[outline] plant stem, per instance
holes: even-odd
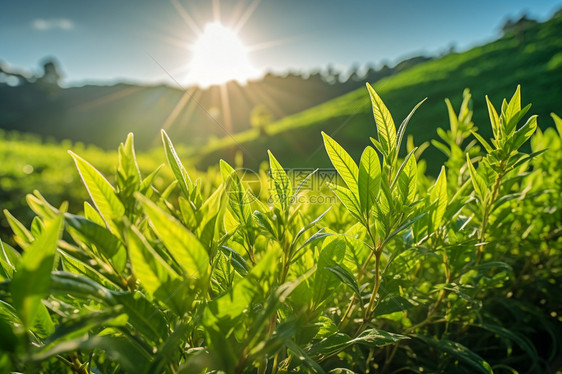
[[[373,313],[376,306],[375,302],[381,282],[380,269],[380,262],[381,250],[377,249],[375,252],[375,282],[372,294],[367,307],[365,311],[363,324],[365,324],[371,317]]]
[[[356,301],[359,295],[354,294],[343,315],[338,325],[338,329],[340,330],[345,327],[347,320],[353,311]],[[357,278],[357,282],[360,283],[366,271],[368,265],[374,254],[375,253],[371,250],[366,260],[360,269]]]
[[[489,217],[492,211],[493,206],[498,195],[501,184],[501,180],[506,172],[501,171],[497,176],[492,190],[492,194],[490,198],[484,208],[482,222],[478,239],[479,239],[479,243],[484,243],[486,239],[486,232],[488,225],[489,221]],[[480,263],[483,253],[485,245],[481,244],[477,249],[476,258],[476,262],[477,266]]]

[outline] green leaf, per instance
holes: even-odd
[[[382,244],[383,246],[392,238],[402,231],[406,229],[412,225],[417,221],[426,215],[426,213],[424,212],[404,222],[387,236],[383,242]]]
[[[120,230],[114,222],[120,220],[125,213],[125,208],[117,196],[113,187],[103,176],[99,171],[86,161],[74,153],[69,151],[75,162],[82,180],[92,200],[98,211],[114,234],[118,234]]]
[[[295,244],[300,237],[307,231],[311,228],[315,226],[330,210],[332,208],[330,207],[327,209],[317,217],[315,219],[303,226],[295,236],[293,240],[293,244]]]
[[[492,153],[493,151],[493,149],[489,143],[479,134],[475,131],[473,129],[472,133],[480,143],[481,143],[488,153]]]
[[[133,197],[133,193],[141,188],[141,174],[137,162],[134,149],[134,137],[132,133],[129,133],[125,142],[120,144],[118,151],[117,184],[118,194],[122,202],[126,205],[126,209],[128,213],[133,211],[135,202]]]
[[[232,332],[237,320],[252,309],[252,303],[258,300],[262,300],[275,276],[277,265],[282,251],[277,247],[273,247],[264,255],[252,269],[248,275],[237,282],[228,293],[220,297],[209,302],[204,311],[203,325],[217,339],[224,341]],[[220,337],[211,332],[213,331],[220,334]]]
[[[447,97],[445,101],[447,107],[451,132],[454,137],[456,133],[457,135],[458,125],[458,118],[450,101]]]
[[[144,179],[141,184],[139,190],[142,193],[148,196],[148,193],[152,185],[153,180],[160,171],[164,166],[164,164],[161,164],[145,178]]]
[[[404,167],[400,173],[398,177],[398,190],[403,203],[405,204],[409,204],[413,203],[416,195],[417,189],[417,163],[415,157],[410,157],[407,161]]]
[[[295,359],[309,367],[313,373],[325,374],[325,372],[321,366],[315,361],[310,357],[308,355],[301,347],[292,341],[288,339],[287,344],[288,350],[294,353]]]
[[[551,116],[554,122],[558,132],[559,136],[562,136],[562,118],[561,118],[557,115],[555,113],[551,113]]]
[[[47,337],[52,334],[55,330],[55,326],[51,317],[49,311],[46,306],[42,303],[38,303],[35,311],[34,312],[35,317],[34,317],[32,329],[39,337],[43,339]]]
[[[334,277],[332,271],[327,268],[342,264],[345,257],[347,243],[344,238],[334,236],[323,243],[323,247],[318,256],[317,269],[312,287],[312,297],[315,305],[319,305],[329,297],[331,291],[333,291],[339,284]]]
[[[359,297],[361,297],[361,295],[357,282],[355,278],[346,268],[338,264],[336,264],[325,268],[330,271],[334,274],[347,286]]]
[[[10,227],[15,235],[14,239],[19,246],[23,249],[27,248],[27,247],[33,242],[34,238],[30,231],[9,212],[8,210],[4,209],[3,211],[6,218]]]
[[[165,131],[161,129],[161,134],[163,143],[165,149],[166,157],[174,175],[179,184],[180,188],[183,193],[185,197],[189,199],[191,189],[193,188],[193,184],[186,170],[183,166],[175,150],[171,141]]]
[[[40,308],[41,300],[46,298],[49,294],[51,280],[50,275],[53,265],[56,250],[62,227],[62,216],[59,215],[56,219],[45,223],[45,228],[41,235],[26,249],[18,266],[11,284],[11,290],[14,307],[17,311],[25,327],[30,328],[38,314],[38,309]]]
[[[436,182],[432,188],[430,194],[430,204],[437,204],[432,214],[431,218],[433,229],[437,229],[441,225],[442,219],[446,209],[448,201],[447,190],[446,172],[444,166],[442,166],[441,171],[438,178]]]
[[[98,224],[98,225],[106,227],[106,224],[102,217],[99,213],[91,204],[86,201],[84,203],[84,216],[85,218]]]
[[[293,203],[298,199],[296,199],[300,192],[303,186],[305,186],[307,182],[319,169],[317,168],[306,176],[299,184],[295,190],[291,198],[291,203]]]
[[[497,112],[487,95],[486,94],[486,99],[489,116],[494,136],[496,139],[500,139],[501,133],[499,117]]]
[[[376,125],[378,134],[378,139],[384,152],[383,152],[387,157],[393,155],[396,149],[397,139],[395,124],[391,115],[387,108],[380,97],[369,83],[367,83],[367,88],[369,92],[370,96]]]
[[[283,209],[287,209],[290,202],[289,198],[291,197],[292,193],[292,186],[290,178],[287,175],[285,171],[270,151],[268,150],[270,169],[271,177],[273,181],[275,188],[279,204]]]
[[[326,134],[322,132],[325,147],[328,155],[333,165],[346,184],[349,189],[354,195],[358,195],[358,173],[359,171],[356,163],[351,157],[336,141]]]
[[[417,150],[419,148],[415,147],[407,154],[407,155],[401,164],[396,172],[396,174],[393,179],[390,185],[389,190],[389,191],[393,191],[403,170],[408,162],[409,162],[410,158],[414,157],[415,158],[414,154]]]
[[[511,144],[510,150],[515,151],[519,149],[534,133],[537,127],[537,116],[535,115],[530,117],[526,123],[522,127],[516,131],[511,139]]]
[[[425,336],[417,335],[416,338],[417,338],[441,351],[449,354],[460,361],[465,363],[477,372],[488,374],[492,373],[491,367],[483,358],[459,343],[450,340],[444,339],[437,340],[433,338]]]
[[[377,153],[372,147],[368,146],[365,149],[361,157],[358,176],[358,184],[359,200],[363,214],[368,214],[373,204],[375,204],[377,195],[379,191],[381,179],[381,168],[379,159]]]
[[[231,263],[237,272],[242,276],[246,276],[250,270],[250,267],[245,260],[242,255],[233,249],[224,245],[220,247],[221,251],[230,258]]]
[[[71,352],[100,350],[105,352],[108,359],[119,364],[124,371],[130,373],[142,373],[148,367],[150,360],[150,354],[137,343],[133,340],[126,337],[99,336],[84,337],[66,341],[56,345],[46,351],[41,351],[32,355],[32,360],[38,362],[43,362],[55,356]]]
[[[136,277],[150,294],[154,295],[162,285],[174,278],[178,278],[177,274],[160,256],[148,242],[139,230],[134,225],[129,228],[128,242],[129,256],[132,266],[132,270]]]
[[[329,182],[329,187],[353,216],[355,216],[359,221],[363,222],[364,220],[361,210],[360,204],[357,200],[356,196],[348,189],[342,186],[336,185]]]
[[[540,358],[536,349],[532,342],[525,336],[511,331],[501,326],[488,323],[482,323],[480,324],[474,324],[475,327],[479,327],[485,330],[487,330],[497,335],[506,340],[515,342],[519,347],[523,349],[527,355],[532,361],[533,365],[529,370],[538,369],[539,367],[539,360]]]
[[[223,160],[220,160],[220,169],[222,178],[225,185],[225,189],[231,209],[239,220],[240,223],[246,225],[251,221],[251,216],[252,214],[248,192],[246,192],[236,172],[228,163]]]
[[[69,294],[76,298],[87,300],[96,300],[104,303],[108,305],[115,305],[116,302],[111,291],[89,278],[84,276],[62,271],[55,271],[51,273],[51,294],[69,295]]]
[[[14,333],[10,325],[4,319],[0,318],[0,336],[2,336],[2,339],[0,339],[0,352],[4,352],[15,353],[16,350],[19,344],[19,341],[17,337]]]
[[[373,347],[381,347],[389,344],[393,344],[403,340],[411,339],[408,336],[392,333],[378,329],[373,328],[366,330],[362,333],[356,338],[353,339],[348,343],[353,344],[359,343]]]
[[[120,305],[116,307],[108,308],[104,310],[74,316],[66,320],[59,324],[53,334],[48,337],[44,342],[46,346],[56,341],[67,340],[77,338],[81,336],[94,328],[102,325],[114,319],[123,313],[123,309]]]
[[[128,292],[125,293],[114,293],[114,298],[119,305],[123,306],[123,312],[129,316],[128,321],[133,331],[140,334],[154,343],[158,343],[164,340],[169,333],[169,329],[164,315],[157,306],[149,301],[139,292],[132,293]]]
[[[254,212],[254,217],[257,224],[263,228],[268,232],[275,238],[277,238],[278,234],[277,233],[273,227],[272,223],[267,215],[257,210],[255,211]]]
[[[21,259],[21,255],[16,251],[8,245],[3,243],[0,238],[0,264],[3,271],[3,276],[8,279],[12,279],[16,268]]]
[[[184,270],[188,276],[198,279],[206,278],[209,270],[209,257],[207,252],[196,236],[192,233],[173,217],[168,214],[147,198],[139,193],[134,195],[141,203],[145,212],[150,219],[151,224],[155,232],[165,245],[176,261]]]
[[[481,204],[484,204],[486,200],[487,192],[488,187],[487,187],[486,183],[483,178],[479,175],[470,161],[470,157],[467,153],[467,165],[472,183],[477,196],[479,197]]]
[[[400,149],[403,137],[404,134],[407,126],[411,118],[416,111],[427,99],[427,97],[426,97],[417,104],[403,121],[400,126],[398,130],[397,148],[397,152],[395,154],[396,158],[398,155],[398,153]]]
[[[123,260],[121,257],[125,256],[125,249],[119,238],[112,234],[105,226],[101,226],[94,222],[80,216],[67,213],[64,214],[65,222],[78,233],[80,238],[86,245],[90,246],[94,245],[97,250],[107,258],[113,260],[112,263],[119,265],[119,262]],[[125,264],[121,262],[120,266],[115,267],[122,269]]]
[[[315,344],[311,349],[310,353],[315,355],[318,354],[329,356],[341,351],[355,344],[361,344],[373,347],[380,347],[401,341],[410,339],[408,336],[392,333],[374,328],[363,331],[357,338],[352,338],[346,334],[340,333],[334,334]]]
[[[518,112],[521,111],[521,100],[520,85],[518,85],[516,90],[514,94],[508,104],[505,110],[502,114],[503,114],[504,134],[511,134],[511,133],[515,127],[516,123],[513,123],[512,118],[515,117]]]

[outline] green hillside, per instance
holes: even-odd
[[[533,104],[531,112],[539,115],[539,126],[544,128],[552,125],[549,116],[550,112],[562,112],[562,16],[560,12],[547,22],[529,25],[526,29],[512,32],[495,41],[464,52],[451,54],[439,59],[418,65],[408,70],[378,81],[374,86],[394,115],[395,122],[400,123],[414,105],[427,96],[427,100],[418,110],[410,123],[407,133],[413,135],[418,145],[434,136],[437,128],[448,126],[448,115],[443,99],[450,98],[455,108],[459,106],[463,90],[468,87],[472,92],[475,114],[474,123],[486,134],[489,126],[485,106],[485,93],[497,107],[502,97],[509,97],[517,85],[521,84],[524,99]],[[262,158],[268,148],[281,159],[286,167],[304,166],[317,167],[328,166],[328,159],[321,146],[322,142],[320,132],[324,131],[339,141],[357,157],[366,144],[366,138],[376,135],[367,90],[362,88],[313,108],[274,123],[266,129],[266,134],[251,130],[211,143],[196,153],[199,166],[204,167],[215,162],[220,157],[231,160],[240,150],[244,154],[246,166],[255,166]],[[441,164],[442,154],[431,146],[424,154],[431,172],[437,169],[432,166]]]

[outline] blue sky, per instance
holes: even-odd
[[[453,44],[460,50],[498,38],[500,25],[508,18],[517,18],[525,12],[535,19],[544,20],[562,6],[562,1],[482,0],[466,2],[451,0],[396,0],[392,1],[326,0],[247,0],[243,1],[193,0],[149,1],[145,0],[95,1],[69,0],[59,1],[43,0],[3,2],[0,17],[0,62],[32,72],[38,71],[39,61],[47,56],[55,56],[61,64],[67,85],[79,85],[87,82],[108,83],[120,81],[156,83],[161,82],[173,83],[170,74],[183,84],[187,84],[187,67],[193,56],[187,46],[196,42],[197,34],[185,19],[190,18],[200,30],[208,23],[219,19],[226,26],[244,23],[237,34],[246,46],[254,47],[248,57],[253,66],[260,71],[310,70],[331,65],[340,69],[347,69],[354,63],[379,66],[383,63],[393,64],[402,58],[417,54],[438,54]]]

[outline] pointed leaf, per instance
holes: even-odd
[[[10,286],[12,294],[13,304],[19,315],[24,325],[28,328],[32,326],[33,322],[38,314],[38,309],[42,299],[46,298],[49,294],[51,279],[50,275],[53,265],[56,250],[62,227],[62,216],[59,216],[55,219],[46,223],[44,231],[25,251],[15,273]]]
[[[374,116],[378,134],[378,139],[386,156],[390,156],[396,149],[397,138],[395,124],[391,115],[387,108],[379,96],[370,84],[367,83],[367,87],[370,95]]]
[[[113,221],[121,218],[125,212],[125,208],[117,196],[113,187],[98,170],[82,158],[70,151],[69,152],[75,162],[82,180],[94,204],[106,223],[115,234],[120,231]]]
[[[147,198],[138,193],[134,196],[141,202],[145,212],[150,219],[151,225],[160,239],[165,245],[176,261],[184,270],[188,276],[198,279],[205,278],[208,273],[209,267],[209,257],[205,249],[194,234],[192,233],[173,217],[168,214]]]
[[[467,165],[470,175],[474,190],[479,198],[482,205],[486,201],[487,187],[486,183],[484,180],[476,171],[470,160],[470,157],[467,153]]]
[[[185,197],[189,199],[191,190],[193,186],[192,182],[187,172],[183,166],[174,148],[172,143],[167,134],[164,130],[161,130],[162,139],[164,146],[167,159],[170,166],[175,177],[179,184],[180,188],[183,193]]]
[[[381,171],[380,162],[377,153],[372,147],[367,146],[362,154],[359,168],[358,181],[359,198],[361,209],[364,214],[368,214],[372,206],[375,202],[379,191],[381,179]]]
[[[519,149],[534,133],[537,127],[537,116],[535,115],[530,117],[526,123],[522,127],[516,131],[511,139],[511,145],[510,150],[515,151]]]
[[[329,136],[323,132],[322,133],[325,147],[328,155],[332,163],[344,181],[351,192],[356,196],[358,192],[358,173],[359,171],[356,163],[346,151],[334,140]]]
[[[440,225],[448,203],[447,190],[446,172],[444,166],[442,166],[441,171],[438,178],[436,182],[432,188],[430,194],[430,200],[431,204],[436,204],[435,209],[432,214],[432,222],[434,230],[440,226]]]
[[[285,171],[270,151],[268,150],[271,177],[273,181],[279,205],[285,209],[288,207],[290,201],[289,200],[292,194],[292,186],[290,178],[287,175]]]
[[[338,264],[326,267],[326,269],[330,271],[334,274],[360,298],[361,294],[356,280],[350,272],[345,268]]]

